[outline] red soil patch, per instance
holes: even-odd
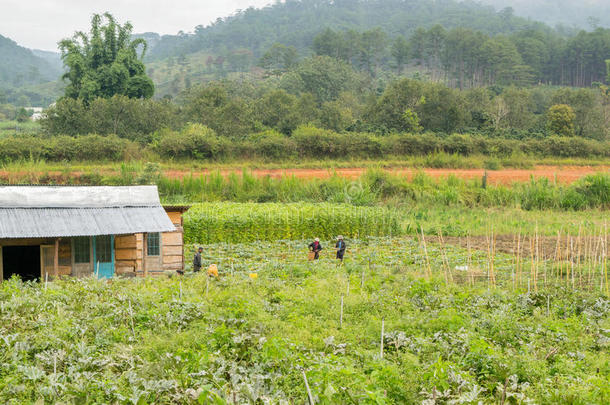
[[[410,179],[418,172],[422,172],[434,178],[445,178],[452,175],[462,179],[481,179],[487,171],[488,179],[488,184],[501,184],[508,185],[514,182],[525,182],[532,178],[544,178],[566,184],[571,183],[586,175],[602,172],[610,172],[610,166],[538,166],[533,169],[509,169],[493,171],[488,171],[484,169],[419,169],[403,167],[384,169],[386,172]],[[296,168],[288,169],[248,169],[247,171],[254,176],[261,177],[269,176],[275,178],[290,176],[303,179],[322,179],[331,177],[335,173],[339,176],[352,179],[362,176],[367,170],[366,168],[309,169]],[[66,182],[68,178],[77,179],[86,173],[78,171],[70,172],[16,172],[0,171],[0,182],[33,182],[37,183],[43,180],[61,183]],[[164,175],[175,180],[192,175],[197,176],[209,174],[217,171],[204,169],[202,170],[173,169],[164,171]],[[224,177],[233,174],[241,175],[242,169],[236,168],[234,169],[221,169],[220,172]],[[99,175],[116,175],[119,173],[112,170],[100,170]],[[44,175],[46,179],[40,179]]]
[[[488,184],[508,184],[527,181],[532,177],[537,178],[546,178],[563,183],[571,183],[586,175],[602,172],[610,172],[610,166],[573,166],[569,167],[549,166],[538,166],[533,169],[512,169],[493,171],[487,171],[488,179]],[[316,179],[328,178],[335,173],[340,176],[355,179],[366,173],[366,168],[309,169],[294,168],[296,169],[253,169],[248,172],[257,177],[269,176],[273,178],[280,178],[284,176],[292,176],[305,179]],[[422,171],[433,178],[445,178],[451,175],[464,179],[480,179],[485,175],[486,169],[436,169],[392,168],[384,170],[392,174],[411,179],[417,173]],[[196,176],[210,174],[209,170],[202,170],[193,172],[184,170],[169,170],[164,173],[169,178],[181,178],[192,174]],[[220,170],[221,175],[227,176],[233,173],[240,175],[241,170],[237,169]]]

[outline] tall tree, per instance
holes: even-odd
[[[402,73],[403,67],[407,62],[410,49],[409,43],[403,36],[399,36],[393,41],[391,52],[395,62],[398,74]]]
[[[111,14],[107,13],[102,15],[96,14],[92,17],[89,35],[80,31],[75,33],[71,39],[64,39],[59,44],[64,64],[68,71],[63,75],[63,79],[69,82],[65,91],[65,97],[82,99],[87,103],[98,97],[108,98],[117,95],[124,95],[133,98],[150,98],[154,92],[154,86],[152,81],[146,74],[144,64],[142,60],[146,50],[146,41],[142,38],[131,40],[132,26],[128,21],[122,25],[117,22]]]

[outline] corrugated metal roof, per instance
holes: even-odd
[[[127,207],[105,208],[0,208],[0,238],[31,238],[114,235],[148,232],[168,232],[177,230],[161,206],[155,207]]]
[[[97,186],[0,186],[0,207],[9,208],[91,208],[114,207],[129,207],[160,206],[160,202],[157,187],[153,186]]]

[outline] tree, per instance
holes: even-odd
[[[280,43],[274,43],[271,47],[259,60],[259,66],[269,71],[273,74],[278,75],[295,66],[298,59],[298,54],[295,48],[291,46],[286,46]]]
[[[346,91],[358,92],[362,90],[362,78],[355,73],[350,65],[340,60],[326,56],[314,56],[304,60],[292,71],[283,76],[279,86],[291,93],[311,93],[320,104],[326,101],[336,100],[339,96],[341,92]]]
[[[393,41],[391,52],[395,62],[398,74],[402,74],[403,67],[407,62],[408,56],[410,51],[410,47],[408,41],[402,36],[398,36],[394,42]]]
[[[131,40],[132,26],[129,22],[119,25],[111,14],[105,12],[104,16],[96,14],[92,17],[89,35],[79,31],[70,39],[64,39],[59,44],[62,59],[68,71],[62,77],[69,82],[65,91],[65,97],[82,99],[87,103],[98,97],[108,98],[117,95],[124,95],[133,98],[151,98],[154,92],[154,85],[152,81],[146,74],[144,64],[142,60],[146,50],[146,41],[142,38]]]
[[[574,126],[575,114],[573,109],[569,105],[563,104],[558,104],[550,107],[547,116],[547,128],[551,133],[562,136],[574,136]]]

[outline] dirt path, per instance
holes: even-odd
[[[510,169],[494,171],[488,171],[484,169],[435,169],[393,168],[384,170],[395,175],[411,178],[417,173],[422,171],[435,178],[445,178],[451,175],[464,179],[481,179],[487,171],[488,184],[509,184],[513,182],[519,182],[528,181],[531,177],[538,178],[543,177],[563,183],[571,183],[584,176],[599,172],[610,172],[610,166],[538,166],[533,169]],[[279,178],[283,176],[292,176],[305,179],[322,178],[328,178],[335,173],[340,176],[348,178],[358,178],[366,172],[367,168],[339,168],[337,169],[254,169],[249,172],[253,175],[259,177],[269,176],[273,178]],[[192,172],[185,170],[170,170],[165,172],[165,175],[171,178],[181,178],[192,174],[196,176],[209,174],[209,171],[204,170]],[[220,170],[221,174],[227,176],[233,173],[240,174],[242,170],[236,169]]]

